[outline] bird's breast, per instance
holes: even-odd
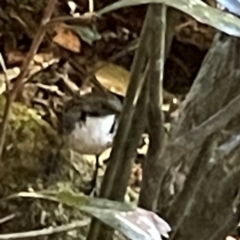
[[[77,122],[73,131],[69,134],[68,139],[70,144],[72,148],[79,152],[83,154],[91,154],[98,155],[100,154],[112,145],[113,139],[115,134],[115,130],[113,133],[110,132],[115,121],[116,115],[108,115],[101,117],[87,117],[85,122]]]

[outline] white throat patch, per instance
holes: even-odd
[[[80,122],[75,124],[75,128],[68,137],[69,141],[73,148],[83,154],[89,154],[98,155],[100,154],[112,145],[113,139],[116,132],[116,126],[112,134],[110,132],[115,121],[116,115],[109,115],[101,117],[86,117],[86,121],[81,123]]]

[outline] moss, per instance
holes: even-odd
[[[79,155],[69,156],[69,151],[59,146],[61,140],[55,131],[44,121],[38,116],[37,112],[19,103],[13,103],[12,110],[7,132],[5,148],[2,161],[0,163],[0,197],[5,197],[23,191],[27,191],[30,189],[37,190],[58,190],[65,186],[75,191],[85,187],[84,185],[89,178],[87,174],[92,175],[93,168]],[[0,218],[4,217],[17,212],[22,213],[21,220],[17,218],[6,223],[4,229],[3,233],[12,232],[27,231],[41,227],[40,221],[42,214],[46,215],[45,223],[49,226],[63,224],[75,219],[81,219],[82,214],[74,209],[66,208],[55,203],[43,201],[38,199],[31,199],[19,198],[11,201],[0,201]],[[47,236],[43,239],[67,239],[67,234]],[[4,97],[0,97],[0,110],[1,116],[5,101]],[[76,238],[79,239],[78,234],[76,230]]]

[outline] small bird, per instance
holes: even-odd
[[[65,104],[64,110],[60,119],[60,133],[67,137],[67,141],[73,149],[82,154],[96,155],[96,165],[93,180],[93,188],[96,184],[96,181],[98,172],[99,164],[99,155],[107,149],[112,146],[113,141],[118,125],[118,118],[120,113],[122,109],[122,102],[114,95],[110,93],[102,95],[98,95],[95,93],[91,93],[74,98]]]

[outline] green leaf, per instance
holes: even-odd
[[[69,206],[77,208],[84,211],[85,207],[92,208],[96,208],[104,210],[129,211],[131,211],[135,209],[135,207],[129,204],[100,198],[95,198],[81,194],[82,193],[75,193],[68,191],[65,190],[58,193],[57,196],[58,201]]]
[[[232,14],[224,12],[216,8],[209,6],[200,0],[121,0],[117,2],[109,5],[98,12],[98,16],[124,7],[128,7],[143,4],[148,4],[152,3],[165,4],[168,6],[175,8],[189,15],[190,15],[198,21],[205,24],[209,25],[221,31],[233,36],[240,36],[240,19]]]
[[[84,26],[71,26],[70,28],[77,34],[79,35],[82,40],[86,42],[90,45],[92,45],[94,41],[100,40],[101,39],[101,35],[98,32],[96,28],[96,26],[92,26],[92,28]]]
[[[89,202],[88,197],[82,194],[76,194],[72,193],[69,191],[62,191],[57,194],[57,199],[63,204],[80,209],[81,209],[82,206],[88,205]]]

